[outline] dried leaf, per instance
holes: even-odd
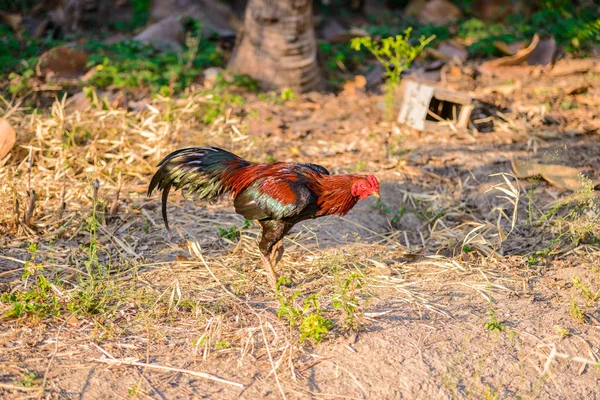
[[[528,59],[540,42],[539,34],[535,34],[530,45],[527,48],[519,50],[515,55],[500,58],[483,63],[478,69],[481,73],[489,75],[496,75],[502,68],[509,67],[528,65]]]
[[[582,189],[581,175],[579,171],[575,168],[562,165],[543,165],[542,168],[541,174],[543,178],[554,186],[564,190],[570,190],[574,191]]]
[[[67,322],[70,326],[75,327],[79,325],[79,321],[76,314],[72,314],[67,320]]]
[[[559,189],[576,191],[581,189],[582,187],[581,175],[578,169],[562,165],[555,165],[551,164],[545,165],[539,164],[532,161],[518,161],[512,160],[512,166],[516,176],[521,179],[539,175],[548,182]]]

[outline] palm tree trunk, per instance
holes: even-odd
[[[250,0],[246,9],[243,28],[239,32],[235,50],[227,68],[234,73],[249,75],[258,81],[264,87],[268,89],[275,89],[288,87],[300,92],[318,90],[323,86],[317,62],[316,42],[312,18],[312,0]]]

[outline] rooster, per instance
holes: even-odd
[[[258,220],[262,228],[262,235],[259,245],[260,254],[271,286],[275,288],[277,277],[274,268],[283,255],[283,238],[295,224],[301,221],[334,214],[343,215],[349,212],[358,202],[372,195],[379,198],[379,183],[374,175],[330,175],[327,169],[319,165],[307,163],[287,162],[256,163],[245,160],[232,153],[216,147],[194,147],[177,150],[168,155],[158,164],[159,168],[151,180],[148,191],[149,197],[155,189],[162,191],[162,216],[166,227],[169,231],[167,215],[167,200],[171,187],[200,199],[212,199],[229,192],[233,199],[236,212],[248,220]]]

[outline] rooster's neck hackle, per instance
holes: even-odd
[[[358,197],[352,195],[352,184],[360,177],[353,175],[337,175],[331,176],[325,175],[321,175],[316,190],[318,195],[319,209],[316,216],[332,215],[334,214],[345,215],[355,206],[358,201]]]

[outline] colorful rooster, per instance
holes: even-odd
[[[156,188],[162,192],[162,214],[165,225],[169,230],[166,207],[168,195],[171,188],[181,189],[184,193],[200,199],[212,199],[229,192],[233,199],[236,212],[248,220],[258,220],[262,228],[262,237],[259,244],[260,253],[272,287],[276,286],[277,278],[274,268],[283,255],[283,238],[295,224],[301,221],[336,214],[343,215],[349,212],[359,200],[365,199],[371,195],[379,197],[379,184],[374,175],[332,175],[323,167],[315,164],[290,162],[256,163],[247,161],[230,152],[215,147],[203,148],[196,147],[177,150],[164,158],[158,165],[159,169],[151,180],[148,191],[149,197]]]

